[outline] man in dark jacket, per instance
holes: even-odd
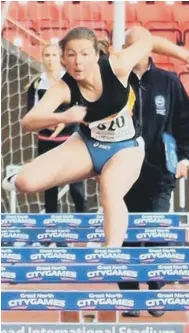
[[[125,202],[129,212],[169,212],[171,193],[175,188],[176,182],[176,178],[186,177],[189,166],[189,98],[182,84],[175,73],[166,71],[155,66],[152,59],[149,54],[138,63],[129,77],[129,81],[135,91],[136,97],[136,112],[142,128],[142,135],[145,141],[146,157],[141,172],[140,177],[129,192],[125,197]],[[165,132],[174,137],[176,141],[178,161],[175,174],[168,171],[166,164],[165,149],[162,136]],[[139,282],[124,282],[119,284],[120,289],[133,290],[139,289]],[[127,47],[135,42],[140,36],[130,34],[126,34],[126,42],[125,47]],[[148,283],[149,289],[159,289],[163,286],[163,282],[155,282],[153,281]],[[139,316],[139,311],[128,311],[123,313],[123,316]],[[162,315],[164,311],[149,311],[150,314],[157,317]],[[141,246],[141,243],[125,243],[124,246]],[[148,246],[157,246],[161,244],[145,244]]]

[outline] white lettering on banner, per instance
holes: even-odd
[[[43,305],[49,307],[56,307],[60,308],[65,307],[66,301],[64,300],[55,299],[55,297],[53,294],[49,293],[48,294],[38,293],[29,294],[25,293],[21,293],[20,296],[20,298],[8,301],[8,304],[10,308],[25,307],[29,306],[30,305]]]
[[[154,231],[142,233],[137,234],[136,237],[138,239],[143,239],[156,238],[160,238],[176,240],[178,239],[178,234],[169,232],[170,231],[164,231],[166,232],[155,230],[157,231]]]
[[[10,300],[8,303],[10,307],[10,308],[23,307],[23,306],[25,307],[31,305],[43,305],[49,307],[47,306],[56,307],[65,307],[65,302],[64,300],[48,299],[43,299],[37,298],[39,299],[24,299]]]
[[[70,214],[68,215],[64,215],[64,213],[61,217],[61,215],[55,215],[54,217],[52,214],[50,218],[48,218],[44,219],[44,220],[43,224],[47,226],[52,224],[53,225],[60,223],[69,222],[74,224],[75,225],[80,225],[81,223],[81,219],[77,218],[75,218],[75,216]]]
[[[2,279],[13,280],[16,278],[16,273],[12,272],[4,271],[5,272],[1,272],[1,277]]]
[[[8,262],[9,260],[20,261],[21,259],[21,255],[19,254],[8,252],[7,252],[4,250],[2,250],[1,255],[1,259],[6,259]]]
[[[76,256],[75,254],[63,253],[61,252],[63,251],[57,252],[49,251],[45,253],[40,252],[40,253],[31,254],[30,257],[31,261],[45,261],[45,259],[61,259],[67,261],[74,261],[76,260]]]
[[[90,278],[95,278],[107,276],[120,276],[124,278],[124,277],[131,278],[137,278],[137,271],[126,270],[120,269],[105,269],[101,271],[99,270],[88,272],[87,275]]]
[[[40,240],[45,240],[49,239],[48,240],[55,237],[62,238],[72,239],[77,240],[79,237],[79,235],[75,233],[75,234],[70,232],[70,230],[63,230],[65,231],[58,230],[52,231],[54,230],[49,230],[48,232],[48,229],[45,233],[37,235],[37,239]]]
[[[88,240],[97,239],[102,239],[100,238],[104,237],[104,230],[102,229],[95,229],[95,232],[91,233],[89,233],[87,234],[87,238]]]
[[[128,254],[120,253],[103,252],[101,253],[96,253],[86,254],[85,256],[85,260],[90,262],[91,261],[100,261],[102,259],[113,259],[121,261],[126,261],[127,263],[130,259],[132,257]]]
[[[189,280],[189,266],[187,265],[158,265],[157,269],[151,270],[148,271],[148,276],[152,278],[154,277],[158,277],[163,275],[179,275],[183,277],[184,278],[188,278]]]
[[[125,107],[112,119],[105,119],[98,121],[93,122],[89,124],[89,128],[91,129],[91,137],[99,141],[114,142],[122,141],[127,140],[133,138],[135,134],[135,130],[133,120],[128,109]]]
[[[36,225],[36,221],[35,219],[23,218],[18,219],[14,218],[15,219],[2,219],[1,224],[3,225],[1,226],[11,225],[13,224],[14,226],[14,223],[24,225],[22,224],[28,225],[32,226],[31,225],[35,226]]]
[[[77,303],[78,307],[82,308],[83,307],[91,307],[89,306],[95,307],[99,305],[108,305],[119,306],[128,308],[133,308],[134,306],[134,302],[133,300],[123,299],[119,299],[113,298],[115,299],[106,298],[102,298],[100,299],[89,299],[79,300]]]
[[[146,302],[146,306],[149,307],[160,307],[164,308],[167,305],[180,305],[189,306],[189,298],[187,299],[182,299],[171,297],[167,299],[155,299],[147,300]]]
[[[65,278],[76,279],[77,277],[77,272],[73,271],[68,271],[66,267],[64,266],[58,266],[56,267],[52,266],[38,267],[38,266],[35,268],[36,270],[26,273],[26,278],[31,279],[41,278],[42,279],[44,277],[56,277]]]
[[[7,238],[15,238],[21,240],[25,240],[29,239],[29,235],[27,234],[20,233],[22,232],[19,230],[14,230],[16,231],[11,230],[10,233],[7,229],[6,231],[2,230],[2,237]]]
[[[174,261],[183,261],[185,260],[185,256],[184,254],[176,253],[170,253],[164,252],[166,253],[162,252],[163,253],[159,252],[161,253],[147,253],[141,254],[139,258],[142,262],[143,259],[143,261],[147,260],[164,259],[170,259]]]
[[[172,224],[172,220],[163,218],[148,218],[144,217],[146,218],[136,219],[134,220],[134,224],[137,225],[144,225],[150,223],[152,223],[157,224],[157,223],[162,225],[166,225],[168,226]]]

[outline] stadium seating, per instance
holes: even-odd
[[[93,2],[89,1],[84,1],[73,3],[75,2],[70,1],[66,1],[65,3],[64,1],[63,14],[63,18],[68,20],[71,22],[79,21],[81,20],[85,21],[86,20],[101,20],[101,13],[100,15],[101,7],[100,9],[101,3],[99,5],[98,1]],[[102,4],[103,6],[103,1]]]
[[[173,22],[163,22],[156,21],[152,22],[148,22],[146,25],[146,27],[153,35],[157,35],[163,37],[164,37],[173,42],[178,44],[182,44],[182,36],[181,32],[178,28],[178,27],[177,23]]]
[[[143,25],[145,25],[150,22],[173,22],[173,17],[172,6],[169,6],[164,3],[166,2],[160,1],[155,2],[155,4],[148,3],[143,1],[139,1],[136,5],[136,12],[137,20],[143,22]]]
[[[28,1],[27,4],[23,5],[24,7],[25,5],[25,14],[26,18],[36,22],[36,23],[40,23],[41,20],[47,20],[45,19],[52,20],[56,20],[58,23],[58,21],[60,18],[60,14],[61,8],[55,5],[54,1],[48,1],[48,3],[35,1]]]
[[[184,29],[184,25],[185,27],[186,22],[189,22],[189,1],[184,4],[181,3],[181,1],[175,1],[175,5],[173,7],[172,5],[173,17],[174,21],[178,23],[179,27],[183,32]]]
[[[53,38],[58,39],[62,39],[66,32],[69,27],[69,25],[68,21],[64,20],[61,20],[57,22],[57,19],[56,21],[52,20],[43,20],[40,22],[40,26],[38,31],[40,35],[40,37],[47,41],[52,41]]]
[[[83,25],[94,29],[99,37],[107,39],[112,37],[112,33],[114,21],[114,4],[110,1],[47,1],[29,1],[23,4],[22,2],[12,1],[9,10],[9,17],[15,20],[23,26],[23,30],[18,28],[13,24],[7,21],[6,22],[2,32],[2,37],[14,43],[16,38],[22,38],[24,43],[26,51],[32,49],[32,54],[38,54],[35,48],[36,44],[35,40],[24,32],[24,28],[29,30],[44,40],[48,41],[53,39],[57,40],[63,37],[67,30],[77,25]],[[153,1],[147,2],[143,1],[139,1],[135,3],[126,2],[125,9],[125,22],[126,28],[136,25],[142,25],[148,28],[152,34],[163,36],[179,44],[185,43],[189,48],[189,4],[184,4],[180,1],[175,1],[173,5],[168,5],[163,1]],[[179,66],[174,60],[174,66],[172,60],[160,58],[155,62],[163,67],[172,70],[178,71]]]
[[[7,20],[2,31],[2,37],[7,40],[8,40],[12,43],[15,44],[15,39],[18,38],[22,39],[24,44],[26,45],[29,44],[34,45],[35,43],[35,39],[28,34],[25,30],[26,29],[36,34],[36,30],[34,29],[33,22],[31,21],[25,21],[19,22],[23,28],[24,29],[21,29],[17,26],[8,21]],[[25,43],[24,41],[25,39]]]
[[[183,36],[184,43],[188,49],[189,47],[189,22],[186,22],[183,26],[183,31],[184,29]]]

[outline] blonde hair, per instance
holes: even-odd
[[[46,48],[50,47],[54,47],[54,46],[59,50],[60,50],[61,53],[61,49],[59,45],[60,44],[52,43],[47,43],[49,44],[45,44],[43,48],[41,54],[43,58],[44,53],[46,49]]]
[[[34,89],[38,89],[37,88],[39,81],[39,79],[42,73],[39,73],[37,74],[33,77],[31,81],[30,81],[26,84],[25,88],[26,92],[33,83],[34,83]],[[45,44],[42,49],[41,54],[42,58],[47,47],[55,46],[56,48],[60,50],[61,53],[61,49],[59,45],[54,43],[47,43],[49,44]]]

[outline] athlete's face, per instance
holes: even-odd
[[[59,48],[55,45],[51,45],[53,46],[47,46],[43,52],[43,64],[45,68],[49,71],[60,70],[62,66],[61,63],[61,52]]]
[[[77,40],[72,40],[67,43],[64,52],[63,59],[64,65],[69,74],[76,80],[79,81],[87,79],[97,62],[98,61],[98,57],[94,48],[93,43],[92,41],[85,39],[79,39]]]

